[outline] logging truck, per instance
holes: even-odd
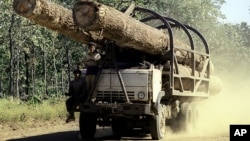
[[[97,125],[102,126],[110,126],[115,136],[128,136],[132,134],[134,130],[140,130],[145,133],[150,133],[153,139],[159,140],[164,137],[167,125],[175,132],[186,131],[195,128],[198,116],[198,110],[195,104],[197,100],[208,98],[209,94],[208,90],[209,84],[209,72],[205,71],[203,75],[192,75],[192,71],[196,71],[189,67],[178,64],[175,54],[170,53],[167,55],[171,55],[164,65],[153,63],[145,60],[140,62],[141,56],[137,54],[133,54],[130,49],[119,51],[114,51],[114,47],[112,43],[109,47],[113,52],[106,52],[100,65],[100,69],[96,79],[94,87],[90,94],[95,96],[95,101],[93,102],[88,101],[80,103],[80,116],[79,123],[81,136],[85,139],[90,139],[94,137]],[[126,60],[123,54],[128,55]],[[188,71],[188,75],[182,71]],[[207,59],[209,59],[209,54],[207,54]],[[205,68],[209,66],[207,62]],[[189,50],[194,54],[194,51]]]
[[[210,67],[210,63],[209,49],[205,39],[198,31],[191,27],[180,23],[173,19],[161,16],[153,11],[143,8],[135,7],[133,11],[147,12],[151,17],[146,17],[140,20],[138,24],[157,19],[161,21],[162,25],[155,27],[157,36],[161,36],[161,34],[166,34],[168,41],[164,41],[165,47],[158,50],[155,46],[147,47],[152,49],[144,52],[142,47],[132,43],[135,39],[128,40],[123,38],[128,38],[128,34],[123,36],[124,32],[122,28],[121,32],[116,32],[110,27],[102,31],[103,36],[108,38],[102,43],[102,59],[100,63],[100,70],[96,77],[95,84],[89,93],[90,97],[94,96],[95,101],[87,101],[80,103],[80,118],[79,123],[81,136],[85,139],[89,139],[94,137],[97,125],[102,126],[110,126],[115,136],[129,136],[135,130],[140,130],[145,133],[151,134],[152,139],[161,140],[164,136],[168,125],[174,132],[187,131],[191,131],[190,129],[195,128],[198,116],[198,110],[195,103],[199,100],[209,98]],[[175,41],[171,30],[176,27],[185,31],[189,40],[190,47],[188,48],[181,46],[182,44]],[[73,10],[73,14],[75,22],[84,29],[93,29],[92,27],[81,25],[88,22],[84,16],[83,12],[76,6]],[[190,32],[195,33],[199,38],[203,52],[196,51],[194,46],[193,39]],[[87,2],[78,5],[92,8],[93,4]],[[154,40],[145,38],[143,41],[155,44]],[[167,32],[163,32],[157,28],[169,30]],[[141,32],[135,26],[136,32]],[[118,34],[115,37],[109,34]],[[161,54],[152,52],[161,51]],[[102,25],[96,26],[90,25],[94,27],[99,27]],[[109,19],[109,24],[113,23]],[[115,26],[120,23],[114,23]],[[99,14],[101,10],[99,6]],[[141,26],[147,28],[149,26]],[[133,46],[132,48],[127,46]]]
[[[80,132],[83,139],[90,139],[94,137],[97,125],[102,126],[110,126],[114,134],[119,137],[129,135],[135,130],[140,130],[147,134],[151,134],[152,138],[158,140],[163,139],[168,125],[174,132],[189,131],[196,126],[198,115],[198,107],[196,102],[208,98],[211,94],[211,88],[220,91],[215,85],[211,86],[212,82],[218,84],[211,79],[220,80],[212,76],[213,67],[210,57],[208,45],[204,37],[200,32],[188,25],[183,24],[174,19],[159,14],[151,10],[138,7],[132,4],[129,8],[120,11],[108,6],[93,1],[83,0],[76,2],[72,11],[61,6],[46,0],[14,0],[13,5],[15,12],[20,15],[29,19],[37,24],[58,32],[75,40],[85,44],[90,41],[94,41],[100,45],[102,58],[99,65],[100,69],[95,80],[95,84],[88,93],[92,97],[96,97],[94,102],[87,100],[81,102],[79,106],[80,118],[79,120]],[[183,35],[186,37],[185,42],[177,40]],[[174,34],[176,29],[182,31],[183,34]]]

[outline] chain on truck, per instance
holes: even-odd
[[[117,48],[115,42],[107,40],[103,45],[102,54],[102,59],[100,63],[100,69],[95,81],[95,85],[89,94],[95,96],[95,102],[82,102],[79,107],[80,115],[79,123],[81,136],[85,139],[90,139],[94,137],[97,125],[102,126],[110,126],[115,136],[121,136],[130,135],[136,129],[151,135],[152,139],[161,140],[164,136],[168,125],[174,132],[189,131],[196,126],[198,115],[198,109],[196,103],[197,100],[205,99],[209,97],[210,63],[209,49],[205,39],[197,30],[187,25],[182,24],[175,20],[167,17],[164,17],[150,10],[137,7],[134,11],[144,12],[153,15],[140,21],[145,22],[152,21],[156,19],[161,21],[162,25],[154,28],[166,29],[168,32],[170,47],[159,56],[150,55],[133,49]],[[174,45],[172,28],[179,28],[179,30],[183,30],[189,41],[191,49],[185,49]],[[177,55],[176,50],[185,51],[190,57],[188,65],[183,64]],[[203,53],[194,49],[199,47],[194,46],[194,41],[191,35],[191,32],[199,37],[199,39],[202,43]],[[201,55],[205,58],[202,64],[195,63],[195,55]],[[198,66],[202,69],[197,70]]]

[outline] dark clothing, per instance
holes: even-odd
[[[69,96],[71,96],[67,99],[66,103],[66,107],[69,114],[69,115],[74,117],[74,112],[76,108],[79,104],[79,102],[84,100],[85,97],[86,99],[86,82],[85,78],[81,77],[75,79],[70,82],[69,91]]]
[[[69,95],[73,97],[77,97],[82,96],[80,97],[84,96],[85,92],[86,87],[85,89],[86,82],[85,78],[81,77],[79,78],[77,78],[75,79],[70,82],[69,91]]]
[[[67,99],[66,102],[66,107],[69,114],[70,116],[71,114],[74,118],[73,114],[74,116],[74,112],[79,102],[79,99],[74,97],[71,97]]]
[[[88,66],[87,69],[86,75],[96,75],[98,73],[99,69],[99,67],[97,66]]]

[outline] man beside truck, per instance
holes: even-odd
[[[66,101],[66,106],[68,114],[68,118],[66,119],[66,123],[73,121],[75,121],[75,119],[74,112],[77,107],[79,104],[80,100],[84,99],[85,96],[86,98],[86,82],[85,78],[81,77],[81,72],[78,68],[77,70],[74,70],[74,80],[71,81],[69,87],[69,93],[66,93],[67,97],[68,95],[69,97]]]

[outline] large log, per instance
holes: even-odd
[[[168,34],[164,33],[164,30],[160,30],[146,24],[134,18],[119,11],[114,8],[99,3],[95,1],[89,0],[81,0],[74,4],[73,11],[73,19],[78,26],[83,28],[87,31],[97,31],[101,32],[103,37],[114,41],[120,47],[127,47],[153,55],[161,55],[165,52],[170,50],[170,43]],[[179,47],[174,49],[174,51],[178,62],[187,65],[192,66],[191,53],[184,49],[192,49],[189,45],[185,44],[177,39],[174,39],[174,47]],[[200,72],[207,57],[202,55],[195,54],[194,56],[197,66],[194,67]],[[178,48],[183,48],[183,50]]]
[[[117,10],[116,9],[94,1],[81,1],[76,2],[73,8],[73,17],[76,24],[86,30],[91,31],[102,31],[102,35],[107,38],[114,41],[121,47],[127,47],[131,48],[151,54],[161,54],[163,50],[166,50],[169,46],[169,39],[164,32],[145,24]]]
[[[178,64],[179,71],[179,75],[182,76],[182,80],[183,90],[190,90],[192,89],[193,79],[190,78],[190,77],[192,74],[192,69],[190,67]],[[222,89],[222,83],[220,79],[217,76],[211,75],[210,76],[209,91],[210,95],[216,95],[220,93]],[[207,81],[203,81],[198,85],[196,84],[200,82],[198,81],[195,82],[195,83],[197,86],[197,91],[206,91]],[[180,90],[182,89],[181,86],[179,79],[180,78],[175,77],[174,82],[174,87],[176,90]],[[198,78],[198,77],[202,77],[206,78],[207,77],[205,73],[204,76],[200,76],[203,74],[199,73],[201,72],[195,71],[194,76]],[[169,72],[163,71],[163,73],[171,73]],[[163,82],[164,84],[164,80],[163,78]]]
[[[67,9],[62,6],[52,2],[50,2],[46,0],[14,0],[13,5],[13,7],[16,13],[34,22],[39,25],[43,26],[49,29],[60,33],[74,40],[78,41],[82,43],[86,43],[90,41],[91,40],[98,40],[99,38],[98,33],[92,32],[89,33],[84,31],[84,30],[75,25],[72,15],[72,10]]]
[[[121,47],[127,47],[131,48],[151,54],[162,54],[164,51],[169,49],[169,38],[166,34],[159,30],[145,24],[133,18],[129,17],[129,14],[123,13],[115,9],[95,2],[91,2],[81,1],[75,4],[73,9],[74,22],[72,15],[72,11],[57,4],[50,2],[46,0],[14,0],[13,5],[15,12],[20,15],[29,19],[37,24],[65,35],[73,39],[82,43],[86,43],[90,41],[90,40],[99,41],[101,40],[103,36],[99,36],[99,32],[107,38],[116,41],[116,44]],[[179,61],[186,63],[190,63],[190,56],[184,51],[179,50],[175,50],[177,56]],[[188,46],[184,44],[177,40],[175,40],[175,46],[189,48]],[[197,64],[204,60],[204,56],[195,57]],[[78,25],[84,28],[84,30],[76,26],[75,21]]]
[[[86,43],[90,41],[90,40],[99,41],[104,37],[109,39],[115,41],[119,47],[126,47],[135,49],[146,53],[155,55],[162,54],[162,51],[169,50],[169,38],[166,34],[159,30],[130,17],[129,14],[132,10],[128,10],[128,12],[123,13],[115,9],[96,2],[89,1],[85,1],[81,0],[74,5],[73,12],[72,11],[57,4],[50,2],[46,0],[14,0],[13,7],[16,13],[34,22],[39,25],[43,26],[51,30],[58,32],[67,36],[72,39],[73,39],[82,43]],[[221,81],[216,77],[211,76],[211,82],[212,93],[218,93],[221,89]],[[187,52],[179,50],[175,50],[175,54],[179,61],[190,62],[190,56],[192,55],[187,55]],[[190,48],[189,46],[175,39],[174,42],[174,46],[185,48]],[[187,71],[187,68],[183,69],[180,69],[180,74],[190,76],[192,71]],[[201,64],[200,62],[204,62],[204,56],[196,56],[195,58],[198,63]],[[188,89],[189,84],[185,84],[185,89]],[[102,36],[99,36],[99,33],[102,33]],[[213,65],[211,64],[210,68],[213,68]]]

